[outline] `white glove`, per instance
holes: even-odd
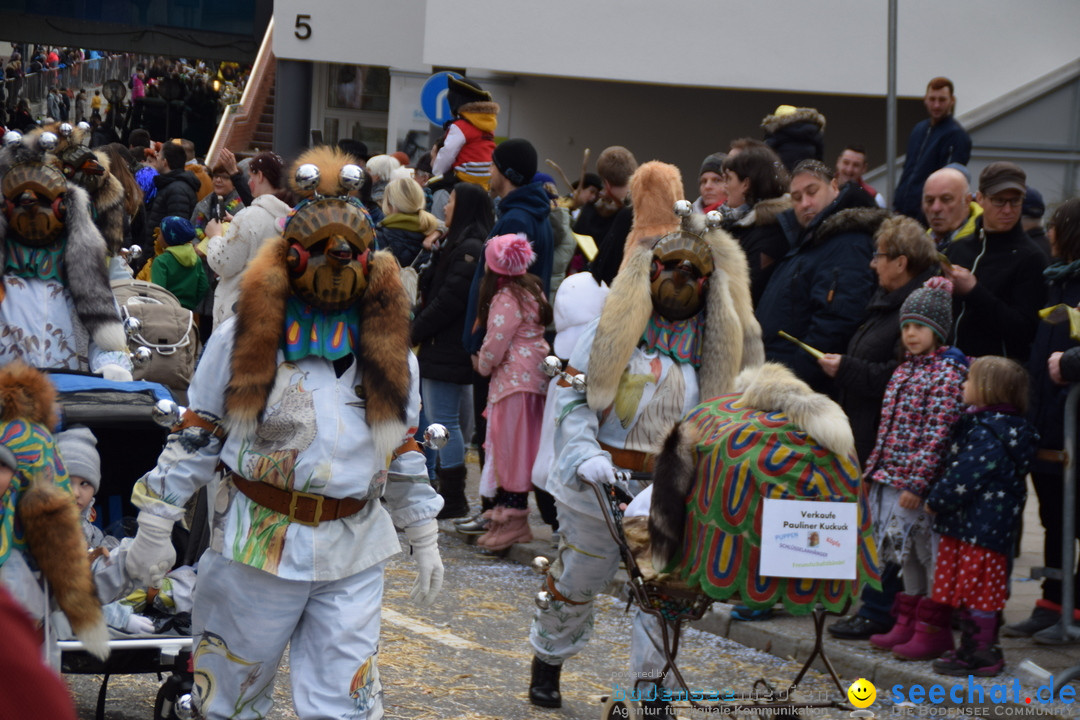
[[[432,604],[442,587],[444,570],[438,549],[438,528],[437,521],[433,519],[422,525],[404,528],[411,547],[411,552],[417,564],[417,577],[409,597],[419,605],[423,606]]]
[[[150,619],[145,616],[134,613],[133,612],[126,622],[124,630],[128,633],[133,634],[153,634],[155,629],[154,623]]]
[[[610,461],[604,455],[597,455],[582,462],[577,469],[577,473],[582,479],[595,484],[604,483],[615,484],[615,477],[613,467]]]
[[[160,586],[161,581],[174,564],[176,557],[175,549],[172,544],[171,537],[174,521],[154,515],[144,510],[138,514],[138,531],[127,553],[125,568],[137,586],[143,588]]]
[[[111,363],[102,366],[99,371],[102,377],[107,380],[122,382],[130,382],[133,378],[131,371],[118,364]]]

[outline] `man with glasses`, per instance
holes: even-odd
[[[976,221],[976,231],[971,237],[951,243],[945,252],[953,266],[945,271],[954,284],[954,344],[970,356],[999,355],[1026,362],[1038,321],[1038,312],[1045,299],[1045,283],[1042,273],[1047,261],[1025,233],[1020,222],[1021,208],[1026,190],[1026,173],[1011,162],[994,162],[981,172],[976,200],[984,212]]]

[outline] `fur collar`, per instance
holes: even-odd
[[[881,224],[889,215],[889,210],[876,207],[870,208],[859,207],[840,210],[824,219],[814,234],[813,244],[819,245],[840,234],[859,232],[873,235]]]
[[[786,194],[777,198],[772,198],[758,202],[747,215],[734,224],[738,227],[761,227],[779,223],[779,215],[793,207],[790,196]]]
[[[495,115],[499,113],[501,109],[498,103],[493,101],[476,101],[463,104],[458,109],[458,114],[471,113],[488,114]]]
[[[409,302],[400,281],[400,267],[391,253],[382,251],[372,254],[367,288],[361,301],[360,341],[356,351],[357,361],[361,371],[367,422],[371,429],[378,459],[385,459],[406,437],[406,415],[411,383],[408,359],[409,347]],[[285,305],[291,293],[285,262],[288,244],[281,236],[266,241],[243,275],[240,285],[230,377],[225,396],[226,424],[230,431],[252,432],[262,416],[276,376],[277,356],[285,326]]]
[[[777,115],[771,114],[762,119],[761,126],[768,135],[774,134],[782,128],[802,122],[808,122],[816,125],[824,132],[826,124],[826,117],[813,108],[798,108],[795,112],[784,115]]]

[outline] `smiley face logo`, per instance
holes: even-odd
[[[849,700],[854,707],[861,709],[869,707],[876,699],[876,688],[871,682],[863,678],[859,678],[849,687],[847,695]]]

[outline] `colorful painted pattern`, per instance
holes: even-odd
[[[289,362],[297,361],[309,356],[321,357],[330,360],[337,360],[351,353],[359,334],[359,315],[357,309],[353,309],[332,313],[328,313],[317,310],[294,297],[290,297],[287,303],[285,323],[285,335],[283,340],[285,357]]]
[[[878,562],[867,498],[856,457],[839,457],[819,445],[781,412],[768,413],[741,405],[739,395],[727,395],[705,402],[695,408],[684,422],[696,428],[700,439],[693,456],[698,475],[687,504],[687,523],[680,564],[674,569],[692,586],[719,600],[736,599],[754,609],[765,609],[780,601],[791,614],[809,614],[818,601],[834,612],[842,610],[847,599],[856,600],[865,581],[879,587]],[[760,562],[762,498],[859,503],[859,554],[857,580],[825,580],[764,577],[757,573]]]
[[[704,336],[705,313],[699,313],[693,317],[682,321],[669,321],[653,313],[643,335],[643,339],[647,350],[655,350],[668,356],[680,363],[692,363],[695,369],[699,369],[701,365],[700,339]]]
[[[16,517],[16,510],[21,493],[29,487],[32,478],[36,482],[52,482],[70,493],[70,479],[55,448],[52,436],[45,426],[21,420],[15,420],[0,426],[0,443],[8,447],[15,455],[18,467],[10,486],[3,496],[0,506],[0,565],[3,565],[12,550],[23,550],[26,546],[23,530]]]
[[[62,271],[62,263],[63,253],[66,241],[59,242],[43,248],[32,248],[9,239],[6,242],[6,255],[5,272],[24,278],[34,278],[63,282]]]

